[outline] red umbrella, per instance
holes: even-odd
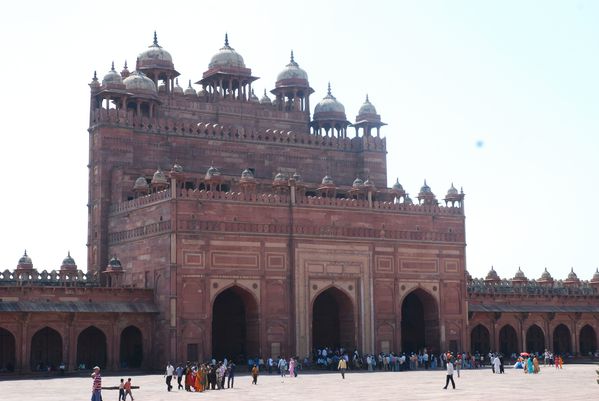
[[[526,357],[530,355],[529,353],[525,352],[521,352],[520,355],[524,357]]]

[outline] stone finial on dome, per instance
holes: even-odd
[[[127,60],[125,60],[123,70],[121,72],[121,76],[123,79],[129,76],[130,74],[129,68],[128,70]]]
[[[33,269],[33,265],[32,260],[28,255],[26,250],[25,249],[23,256],[19,259],[17,267],[17,270],[31,270]]]
[[[89,84],[90,88],[92,88],[92,90],[97,90],[101,86],[99,81],[97,77],[97,71],[94,70],[92,81]]]
[[[191,82],[189,79],[188,86],[185,90],[184,94],[187,96],[191,96],[196,97],[197,95],[197,94],[196,90],[192,87]]]
[[[102,86],[108,89],[113,88],[121,88],[123,84],[123,79],[121,75],[115,69],[114,64],[114,60],[111,64],[111,68],[109,72],[103,77],[102,82]]]
[[[419,195],[418,193],[417,200],[418,198],[420,204],[427,205],[437,205],[438,203],[436,199],[436,197],[427,183],[424,179],[424,183],[420,190]]]
[[[566,280],[563,282],[568,283],[577,283],[580,281],[577,276],[572,267],[571,270],[571,271],[568,275]]]
[[[67,257],[64,258],[60,267],[61,272],[62,271],[69,270],[69,271],[73,271],[77,270],[77,266],[74,259],[70,256],[70,251],[68,251]]]
[[[500,280],[500,278],[496,271],[495,271],[493,266],[491,266],[491,268],[488,273],[484,280],[487,282],[499,282]]]

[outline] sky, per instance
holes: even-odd
[[[13,269],[26,248],[37,269],[57,269],[69,250],[81,269],[86,269],[89,82],[96,69],[101,80],[113,60],[119,71],[126,59],[132,67],[138,54],[150,46],[154,29],[162,46],[171,53],[182,86],[198,80],[228,31],[230,44],[241,54],[253,74],[262,78],[253,86],[258,94],[273,88],[277,73],[288,63],[291,48],[298,63],[307,71],[313,89],[312,106],[324,96],[330,80],[333,94],[345,105],[348,119],[353,120],[367,93],[386,125],[381,132],[387,138],[389,186],[397,179],[414,198],[425,179],[440,200],[452,183],[465,191],[467,268],[474,277],[484,277],[492,265],[501,277],[512,278],[519,266],[529,278],[538,278],[546,267],[555,279],[565,278],[572,267],[581,279],[590,279],[599,263],[594,247],[598,246],[599,208],[594,203],[599,196],[599,2],[595,1],[312,1],[291,2],[271,1],[184,2],[128,2],[110,1],[11,1],[0,14],[0,35],[2,39],[0,115],[0,158],[7,180],[0,192],[0,210],[4,213],[0,233],[0,270]]]

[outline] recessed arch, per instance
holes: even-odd
[[[80,332],[77,339],[77,357],[76,362],[78,367],[82,365],[87,369],[88,369],[94,366],[100,366],[103,370],[106,366],[107,354],[107,343],[106,336],[102,330],[94,326],[90,326]]]
[[[239,285],[233,284],[217,293],[212,303],[212,357],[219,360],[228,359],[240,362],[259,354],[259,323],[258,304],[252,293]]]
[[[402,352],[416,352],[426,347],[429,352],[438,352],[440,349],[440,335],[438,305],[434,296],[424,289],[419,287],[405,295],[401,304],[401,330]]]
[[[30,355],[30,368],[35,371],[51,369],[57,369],[59,365],[63,362],[62,357],[63,343],[62,338],[58,331],[57,331],[47,326],[35,332],[31,340]]]
[[[538,325],[534,324],[527,329],[526,336],[526,340],[527,352],[533,353],[534,352],[543,353],[546,347],[545,344],[545,339],[543,331]]]
[[[332,348],[343,347],[347,349],[352,349],[357,346],[357,342],[355,334],[355,328],[354,305],[350,296],[342,289],[336,286],[330,286],[323,289],[314,299],[312,303],[312,348],[334,347]]]
[[[141,330],[138,327],[131,325],[122,330],[120,337],[120,364],[121,368],[140,368],[143,360],[143,338]]]
[[[482,324],[478,324],[471,330],[471,353],[481,353],[485,355],[490,352],[490,336],[488,328]]]
[[[16,359],[16,343],[14,335],[8,330],[0,327],[0,372],[4,371],[8,372],[12,372],[15,368]]]
[[[571,353],[571,334],[569,328],[563,324],[559,324],[554,328],[553,333],[553,352],[557,354],[562,354]]]
[[[518,340],[517,333],[513,326],[509,324],[506,324],[500,329],[499,334],[499,349],[502,354],[508,356],[513,354],[513,352],[517,354],[519,349],[518,344]]]
[[[587,324],[580,330],[579,342],[581,355],[587,356],[596,352],[597,350],[597,340],[596,333],[593,327]]]

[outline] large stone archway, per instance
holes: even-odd
[[[105,334],[101,330],[94,326],[90,326],[80,333],[77,339],[77,357],[76,362],[78,366],[82,364],[88,369],[94,366],[98,366],[103,369],[106,368],[107,354],[107,342]]]
[[[580,330],[579,343],[580,351],[581,355],[586,356],[593,353],[597,351],[597,340],[596,333],[592,326],[586,325]]]
[[[354,313],[354,307],[350,298],[341,290],[335,287],[330,287],[319,294],[314,300],[312,307],[312,347],[318,349],[326,347],[336,348],[341,347],[348,349],[352,349],[358,346],[355,334]]]
[[[489,353],[490,349],[490,336],[489,331],[483,324],[478,324],[472,329],[471,334],[471,352],[485,355]]]
[[[246,363],[248,357],[254,357],[259,356],[259,332],[258,305],[251,293],[237,285],[226,289],[217,295],[213,302],[212,311],[212,357],[218,360],[228,359]]]
[[[499,351],[504,355],[508,357],[515,353],[518,354],[519,349],[518,344],[518,339],[516,330],[509,324],[504,325],[499,332]]]
[[[562,354],[571,353],[571,335],[570,331],[567,326],[563,324],[558,324],[560,325],[556,326],[553,332],[553,352],[556,354]]]
[[[14,371],[15,367],[16,358],[16,347],[15,338],[11,332],[7,330],[0,327],[0,372],[10,372]]]
[[[120,341],[120,368],[140,368],[143,360],[143,338],[142,333],[138,327],[134,326],[128,326],[121,332]]]
[[[30,368],[35,371],[38,370],[57,369],[59,365],[63,362],[62,356],[63,346],[62,336],[55,330],[49,327],[44,327],[36,332],[31,339],[30,360]]]
[[[438,306],[436,301],[432,295],[422,289],[419,288],[406,295],[402,302],[401,311],[401,336],[402,352],[416,352],[426,347],[429,352],[439,352],[440,348],[440,334],[438,310]]]
[[[545,339],[544,334],[541,328],[538,325],[534,324],[529,327],[526,333],[526,345],[527,349],[525,351],[533,353],[540,353],[544,352],[545,348]]]

